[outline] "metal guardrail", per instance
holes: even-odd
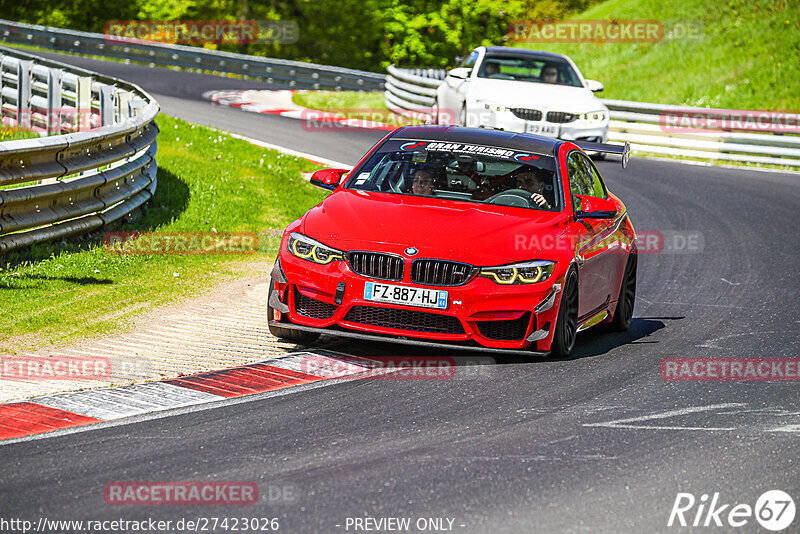
[[[96,230],[122,218],[141,206],[154,195],[156,187],[156,139],[158,128],[154,120],[160,108],[154,99],[136,85],[0,46],[0,117],[6,126],[18,126],[51,135],[39,138],[0,142],[0,254],[38,243]]]
[[[0,41],[60,51],[142,62],[152,66],[158,65],[242,75],[298,89],[362,90],[369,91],[382,90],[385,78],[384,74],[294,61],[224,52],[196,47],[135,40],[127,40],[107,35],[69,30],[21,23],[0,19]]]
[[[611,117],[609,139],[613,142],[629,142],[634,151],[648,153],[747,163],[772,164],[800,167],[800,136],[777,133],[754,133],[760,130],[754,128],[750,131],[720,131],[709,128],[674,128],[664,127],[666,116],[671,113],[685,116],[694,113],[707,119],[720,119],[731,124],[731,119],[752,112],[678,106],[604,99],[603,103],[609,108]],[[419,117],[421,113],[429,113],[434,103],[435,91],[444,78],[446,71],[435,69],[401,69],[390,65],[386,79],[385,102],[392,111],[408,116]],[[787,115],[796,124],[800,124],[800,115]]]

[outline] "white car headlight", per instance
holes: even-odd
[[[592,111],[594,112],[583,113],[578,116],[581,121],[592,122],[600,122],[606,119],[608,111],[604,110]]]
[[[332,248],[302,234],[296,232],[291,234],[288,243],[288,249],[294,255],[300,258],[320,264],[327,264],[334,261],[344,260],[344,252]]]

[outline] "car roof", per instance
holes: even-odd
[[[552,138],[530,134],[489,129],[451,126],[442,126],[427,125],[423,126],[406,126],[395,131],[390,138],[417,140],[442,141],[486,145],[523,151],[527,151],[545,155],[554,155],[556,149],[563,141]]]
[[[510,47],[494,46],[488,46],[484,47],[488,55],[494,56],[497,55],[509,56],[526,57],[534,56],[541,57],[545,57],[555,59],[566,59],[565,55],[544,51]]]

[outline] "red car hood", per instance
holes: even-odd
[[[485,266],[535,259],[542,247],[565,230],[568,217],[562,212],[506,207],[402,195],[350,190],[341,190],[332,194],[303,217],[301,232],[330,246],[347,251],[357,250],[386,252],[400,254],[409,246],[418,249],[417,256],[458,261]]]

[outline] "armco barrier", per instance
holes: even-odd
[[[366,90],[373,91],[383,89],[385,75],[357,70],[293,61],[209,50],[204,48],[135,40],[125,40],[102,34],[83,32],[21,23],[0,19],[0,40],[10,44],[18,44],[39,47],[55,51],[61,51],[143,62],[147,64],[178,67],[247,76],[297,89]]]
[[[160,108],[155,100],[136,85],[0,46],[0,115],[6,126],[19,126],[51,135],[41,138],[0,142],[0,254],[38,243],[95,230],[118,220],[144,204],[155,192],[157,167],[155,162],[157,127],[154,120]]]
[[[655,104],[605,99],[604,104],[609,108],[611,116],[609,140],[613,142],[629,142],[632,149],[640,152],[735,162],[800,166],[800,136],[777,133],[759,133],[759,128],[749,126],[739,119],[736,131],[722,131],[712,128],[670,128],[666,119],[671,115],[689,116],[695,114],[704,119],[717,119],[717,123],[737,124],[737,117],[745,116],[753,112]],[[417,117],[433,106],[437,87],[441,84],[447,72],[436,69],[401,69],[390,65],[384,92],[386,105],[396,113]],[[783,114],[783,120],[796,126],[800,123],[800,116],[792,114]]]

